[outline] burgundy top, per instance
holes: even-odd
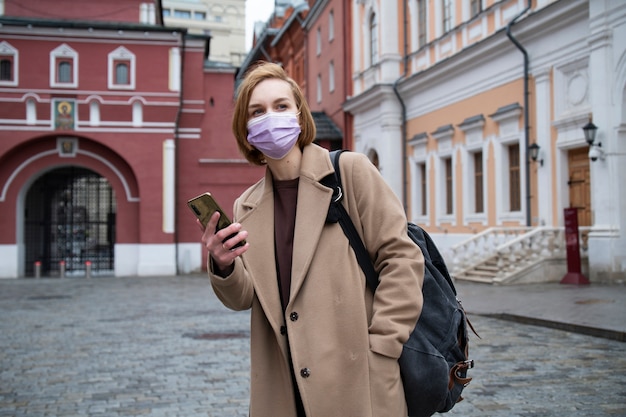
[[[274,211],[275,233],[275,253],[277,269],[278,283],[281,299],[282,308],[284,312],[289,301],[291,278],[291,272],[293,253],[293,243],[297,202],[297,198],[299,179],[279,181],[273,180],[274,194]]]

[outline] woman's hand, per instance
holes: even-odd
[[[248,234],[246,230],[241,230],[242,227],[240,223],[233,223],[225,228],[215,232],[220,213],[216,211],[211,217],[205,229],[203,228],[202,242],[208,251],[208,255],[213,259],[214,266],[219,270],[215,272],[221,272],[225,276],[231,272],[235,258],[246,252],[249,247],[248,242],[238,248],[234,246],[245,240]],[[202,229],[202,225],[198,219],[197,222]]]

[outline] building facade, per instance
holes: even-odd
[[[163,27],[156,5],[139,1],[79,3],[60,0],[52,10],[39,0],[3,3],[0,32],[0,220],[0,278],[32,276],[137,275],[145,276],[183,273],[206,268],[206,254],[200,242],[200,232],[185,201],[203,192],[210,190],[230,213],[235,196],[262,175],[259,169],[250,167],[240,156],[230,129],[234,89],[235,67],[209,62],[209,37],[190,34],[183,28]]]
[[[623,1],[553,0],[524,1],[520,0],[417,0],[386,2],[375,0],[353,0],[352,5],[353,72],[353,95],[343,106],[354,118],[354,148],[362,153],[378,155],[381,172],[404,202],[410,219],[426,227],[448,254],[465,241],[493,228],[534,228],[546,231],[564,226],[564,209],[578,208],[577,224],[585,230],[586,272],[592,281],[621,281],[626,274],[626,197],[621,184],[626,178],[626,42],[626,5]],[[591,146],[585,139],[583,127],[591,121],[597,128],[597,136]]]
[[[344,81],[349,69],[349,55],[345,48],[350,45],[343,22],[349,19],[349,5],[347,1],[335,0],[285,0],[276,2],[274,12],[265,24],[257,28],[252,48],[238,72],[238,80],[244,76],[247,70],[261,61],[266,61],[280,63],[291,78],[295,80],[302,89],[311,109],[316,125],[316,143],[329,149],[350,148],[350,134],[351,122],[350,115],[342,110],[342,105],[348,94],[350,84]]]
[[[229,64],[235,67],[240,66],[246,56],[245,45],[245,0],[161,0],[164,25],[169,26],[186,28],[190,34],[209,36],[211,41],[209,60]]]

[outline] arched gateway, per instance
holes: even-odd
[[[37,179],[28,189],[24,205],[24,224],[25,270],[26,276],[34,276],[38,265],[43,276],[85,276],[87,267],[92,275],[113,275],[116,211],[115,193],[107,179],[88,169],[74,166],[52,169]]]

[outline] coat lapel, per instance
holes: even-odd
[[[323,186],[318,182],[302,176],[300,179],[294,236],[290,301],[295,299],[299,290],[301,288],[319,242],[326,219],[332,195],[332,190]]]
[[[305,146],[299,185],[294,236],[290,303],[295,299],[304,281],[320,238],[325,222],[333,191],[319,183],[322,178],[334,171],[326,150],[316,145]],[[247,240],[251,243],[251,249],[243,258],[247,269],[252,275],[257,296],[273,329],[278,332],[284,323],[277,280],[275,257],[273,184],[271,173],[267,170],[263,184],[241,204],[249,210],[238,219],[249,233]]]
[[[271,175],[268,170],[265,176],[265,181],[258,194],[252,194],[243,204],[250,210],[239,219],[244,229],[248,231],[247,241],[251,244],[251,250],[243,256],[243,261],[252,277],[255,288],[256,295],[273,329],[278,333],[284,321],[278,288],[275,258],[274,229],[274,207]]]
[[[304,148],[304,152],[299,185],[295,227],[290,298],[290,303],[294,300],[302,286],[319,242],[325,224],[333,190],[320,184],[320,180],[333,171],[327,151],[319,146],[313,145]]]

